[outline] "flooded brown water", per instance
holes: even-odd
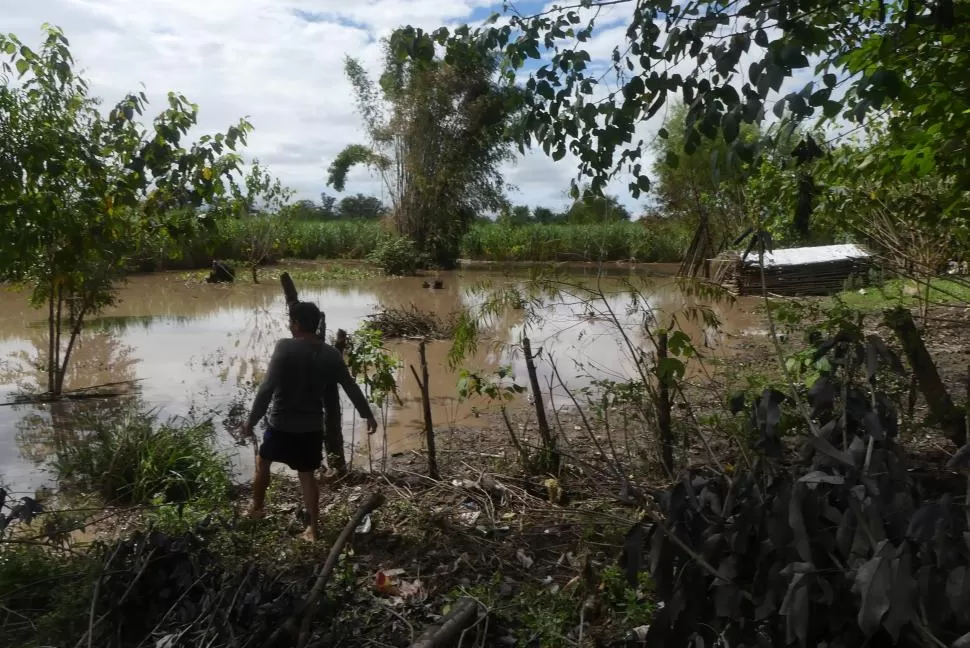
[[[252,392],[276,340],[287,335],[285,304],[278,282],[203,285],[174,273],[132,277],[121,290],[119,303],[88,324],[74,354],[65,387],[74,389],[125,381],[137,381],[139,398],[163,416],[212,416],[225,446],[233,451],[238,472],[246,478],[252,468],[252,448],[235,448],[227,430],[227,414],[235,408],[236,417],[251,404]],[[534,348],[540,348],[556,361],[561,377],[571,388],[588,384],[591,377],[619,379],[631,377],[633,365],[618,329],[599,313],[590,313],[579,298],[568,296],[556,299],[541,311],[542,321],[525,323],[523,310],[509,310],[490,321],[488,340],[463,364],[470,369],[492,371],[502,364],[512,364],[518,383],[528,385],[522,354],[509,354],[508,345],[518,341],[526,325]],[[486,281],[494,286],[521,285],[525,276],[477,270],[442,274],[443,290],[423,289],[421,278],[388,278],[351,282],[298,282],[301,299],[315,301],[325,313],[329,332],[339,327],[351,332],[378,308],[413,306],[445,315],[481,302],[475,287]],[[0,288],[0,403],[9,402],[20,389],[37,390],[45,381],[37,368],[46,356],[45,311],[31,308],[24,293]],[[42,467],[52,451],[50,406],[0,406],[0,481],[25,492],[50,480]],[[401,404],[390,407],[387,430],[389,454],[421,446],[423,425],[419,391],[408,365],[419,365],[416,342],[391,340],[385,346],[404,364],[397,374]],[[450,340],[429,344],[430,387],[436,428],[481,425],[474,411],[486,402],[458,402],[457,387],[459,373],[447,367]],[[719,336],[752,326],[753,307],[711,304],[723,326],[718,334],[682,317],[682,328],[710,353],[716,348]],[[670,278],[653,276],[645,293],[649,306],[661,323],[696,300],[679,292]],[[630,313],[630,295],[614,294],[607,302],[636,346],[648,345],[642,333],[642,312]],[[359,450],[362,427],[344,396],[344,440]],[[548,362],[539,363],[540,383],[548,385],[553,373]],[[608,293],[621,288],[616,277],[601,280]],[[372,438],[372,454],[381,446],[381,433]]]

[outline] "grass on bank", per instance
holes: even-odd
[[[959,278],[934,278],[929,281],[929,292],[927,296],[927,283],[904,279],[890,279],[881,284],[863,288],[843,291],[830,300],[839,302],[850,309],[862,312],[872,312],[881,311],[895,306],[914,307],[923,299],[927,299],[932,304],[947,304],[970,303],[970,280]]]
[[[573,261],[675,262],[680,260],[692,234],[686,224],[673,222],[621,222],[589,225],[552,224],[533,224],[515,227],[494,223],[478,223],[472,226],[463,239],[460,252],[463,258],[479,261],[535,261],[540,262]],[[386,235],[379,221],[322,221],[312,222],[279,220],[267,233],[269,259],[344,259],[363,260],[371,257]],[[155,251],[152,259],[142,264],[140,270],[205,268],[215,259],[236,260],[246,259],[251,239],[251,221],[223,220],[210,229],[180,242],[174,247]]]

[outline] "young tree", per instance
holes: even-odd
[[[685,220],[694,228],[695,234],[689,250],[685,250],[684,273],[692,277],[702,270],[707,274],[707,261],[719,253],[750,226],[750,215],[747,210],[745,182],[754,167],[731,154],[731,145],[720,132],[715,138],[703,140],[691,154],[684,154],[684,131],[689,109],[680,101],[671,106],[662,126],[662,136],[652,145],[654,179],[652,188],[660,207],[667,217]],[[736,139],[750,146],[759,145],[762,132],[757,125],[742,124]]]
[[[147,102],[144,94],[128,95],[105,115],[98,110],[98,101],[89,95],[86,81],[76,74],[67,39],[59,29],[45,25],[46,39],[36,53],[13,35],[0,35],[0,52],[9,56],[0,75],[0,226],[3,236],[0,260],[5,276],[33,286],[32,304],[46,304],[48,313],[47,392],[59,397],[70,358],[86,317],[114,302],[116,282],[122,279],[130,261],[150,243],[190,231],[198,224],[185,215],[195,213],[187,207],[200,206],[226,190],[225,176],[237,168],[240,158],[232,152],[252,128],[243,120],[223,134],[205,137],[185,148],[182,138],[196,122],[197,107],[179,95],[169,94],[168,108],[156,117],[150,130],[138,123]]]
[[[269,174],[260,164],[258,160],[254,160],[243,178],[243,187],[231,179],[230,184],[231,194],[225,206],[231,215],[241,220],[246,230],[246,245],[243,251],[254,283],[258,283],[258,269],[267,259],[278,245],[287,213],[286,206],[294,192],[283,186],[279,179]]]
[[[482,46],[471,44],[458,56],[441,59],[410,60],[396,55],[397,42],[411,39],[411,29],[393,33],[387,47],[383,73],[376,87],[356,60],[347,59],[346,72],[356,92],[358,104],[370,142],[368,146],[354,145],[342,151],[330,166],[328,184],[342,191],[349,169],[361,163],[378,172],[391,199],[390,223],[397,234],[412,240],[420,253],[440,267],[453,267],[458,257],[461,238],[476,215],[500,209],[505,203],[499,165],[513,154],[505,128],[520,98],[512,85],[498,86],[493,79],[498,67],[496,55]]]

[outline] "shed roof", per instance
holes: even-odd
[[[871,254],[863,248],[855,244],[841,244],[834,245],[779,249],[766,253],[764,257],[765,266],[791,266],[869,258]],[[758,265],[758,259],[757,254],[749,254],[745,261],[745,265]]]

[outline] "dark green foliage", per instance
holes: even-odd
[[[289,573],[268,563],[243,559],[246,536],[220,524],[207,521],[189,533],[171,535],[158,531],[136,532],[128,539],[107,545],[95,545],[83,553],[57,555],[56,550],[36,546],[4,547],[0,565],[0,624],[4,646],[57,646],[90,645],[102,648],[131,648],[142,645],[258,647],[291,612],[311,585],[313,573],[309,566]],[[230,553],[221,554],[208,544],[217,536],[240,546],[222,547]]]
[[[2,274],[32,286],[31,303],[48,307],[47,392],[59,397],[75,345],[85,319],[114,303],[116,283],[129,265],[149,249],[156,249],[195,231],[201,223],[178,218],[184,208],[210,204],[227,191],[226,178],[237,169],[241,158],[233,150],[245,142],[252,125],[243,120],[223,133],[201,136],[197,142],[187,143],[184,138],[197,123],[198,107],[179,94],[168,93],[168,106],[151,121],[143,117],[148,102],[144,92],[128,94],[105,114],[76,69],[66,36],[58,29],[45,24],[45,39],[36,53],[13,35],[0,35],[0,53],[7,59],[0,63],[0,206],[0,229],[4,237],[0,252]]]
[[[970,630],[970,583],[965,576],[970,557],[966,516],[951,494],[916,481],[907,470],[907,459],[897,443],[898,409],[880,384],[903,370],[899,358],[876,336],[863,337],[853,325],[817,345],[814,358],[828,357],[830,370],[823,372],[807,393],[814,423],[803,429],[802,448],[790,466],[782,464],[784,395],[768,390],[746,407],[742,398],[731,409],[747,409],[750,432],[762,452],[753,469],[728,476],[691,472],[659,499],[661,515],[633,529],[649,548],[646,565],[655,581],[657,598],[665,603],[653,619],[647,643],[652,646],[716,645],[718,639],[734,646],[842,646],[925,645],[929,636],[948,646]],[[640,564],[640,542],[629,548],[627,560]]]
[[[405,237],[399,236],[385,236],[380,239],[372,253],[368,256],[368,260],[377,265],[386,273],[390,275],[413,275],[419,267],[426,265],[421,262],[422,256],[413,241]]]
[[[530,15],[508,6],[506,24],[491,23],[480,28],[439,29],[428,33],[413,28],[397,43],[400,56],[426,61],[443,45],[447,58],[458,58],[474,43],[482,42],[504,55],[508,67],[502,71],[512,81],[528,67],[526,112],[519,131],[522,150],[535,144],[556,161],[569,151],[579,159],[579,172],[589,180],[591,192],[599,195],[619,171],[633,176],[628,187],[634,198],[652,186],[643,158],[649,143],[638,137],[637,128],[677,99],[690,108],[681,127],[683,153],[690,155],[702,148],[702,141],[724,135],[733,155],[747,164],[757,160],[764,149],[740,136],[747,125],[759,124],[771,113],[784,121],[776,132],[784,138],[797,123],[825,123],[840,118],[859,124],[887,121],[893,134],[892,145],[871,167],[883,180],[939,173],[955,180],[947,196],[947,206],[966,205],[963,191],[970,177],[970,159],[965,152],[965,134],[970,128],[970,97],[965,70],[970,68],[970,4],[950,0],[838,3],[821,0],[757,0],[741,3],[598,0],[556,6]],[[597,30],[598,8],[619,5],[627,11],[626,30]],[[600,49],[611,36],[616,42],[608,75],[592,61],[592,38]],[[805,80],[786,93],[781,88],[797,76]]]
[[[75,559],[54,549],[25,544],[8,544],[0,542],[0,643],[5,646],[34,646],[57,645],[67,637],[79,637],[87,627],[92,589],[90,585],[97,569],[93,561]]]
[[[631,213],[613,196],[586,196],[574,202],[564,214],[564,220],[570,224],[582,224],[587,225],[591,224],[621,222],[631,220]]]

